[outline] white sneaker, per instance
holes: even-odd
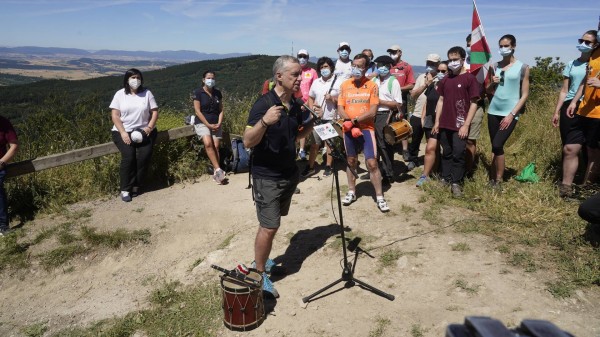
[[[354,202],[357,199],[354,193],[350,192],[348,192],[342,201],[343,205],[347,206]]]
[[[378,200],[377,201],[377,206],[381,212],[388,212],[390,210],[385,199],[380,199]]]
[[[221,168],[217,169],[213,175],[213,180],[217,182],[218,184],[222,184],[224,179],[225,179],[225,173]]]

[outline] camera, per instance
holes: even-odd
[[[573,335],[562,330],[552,323],[544,320],[534,320],[530,319],[522,321],[518,328],[509,329],[500,321],[489,317],[477,316],[469,316],[465,318],[464,324],[452,324],[447,327],[445,337],[574,337]]]

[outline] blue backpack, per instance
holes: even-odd
[[[233,155],[233,158],[231,164],[231,171],[235,173],[240,173],[249,172],[250,162],[250,150],[246,149],[241,138],[233,138],[231,142],[231,146]]]

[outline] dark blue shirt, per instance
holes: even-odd
[[[283,109],[279,122],[269,126],[260,143],[255,146],[253,152],[252,171],[252,175],[257,178],[274,180],[285,179],[291,179],[296,173],[298,169],[295,161],[296,155],[296,146],[295,144],[299,129],[303,121],[308,119],[308,112],[303,112],[301,108],[301,103],[294,99],[289,109]],[[281,101],[273,89],[271,90],[256,101],[250,111],[247,125],[252,127],[258,123],[272,105],[282,105]]]
[[[220,104],[222,101],[222,96],[221,92],[217,89],[213,88],[212,92],[212,96],[205,92],[202,87],[195,90],[193,94],[193,100],[196,100],[200,102],[201,111],[204,116],[209,124],[217,124],[220,112]]]

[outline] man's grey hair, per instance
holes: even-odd
[[[289,63],[294,63],[299,64],[299,62],[297,58],[293,56],[287,55],[281,55],[275,62],[273,66],[273,76],[275,77],[277,73],[283,72],[286,67]]]

